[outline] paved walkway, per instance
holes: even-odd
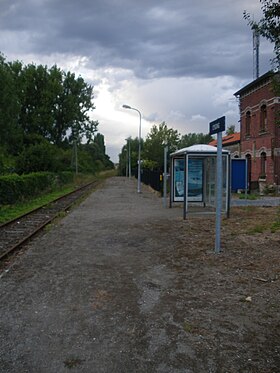
[[[232,199],[231,201],[231,205],[234,206],[280,206],[280,197],[271,197],[267,196],[265,197],[261,197],[255,200],[245,199]]]
[[[0,373],[50,373],[71,372],[107,373],[122,372],[174,372],[168,361],[164,362],[165,358],[162,352],[155,357],[154,353],[169,343],[163,329],[155,327],[161,292],[168,289],[174,275],[161,263],[158,254],[160,248],[169,245],[171,251],[173,243],[168,234],[169,219],[182,219],[181,209],[164,209],[160,198],[144,185],[142,194],[137,194],[136,181],[123,178],[112,178],[107,181],[105,187],[95,192],[80,205],[46,233],[30,244],[30,249],[20,257],[9,271],[0,278]]]

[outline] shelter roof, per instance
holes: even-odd
[[[205,144],[195,144],[197,145],[192,145],[192,146],[180,149],[170,155],[173,156],[182,155],[190,153],[205,154],[213,153],[217,153],[217,147]],[[228,151],[223,149],[223,153],[228,153]]]

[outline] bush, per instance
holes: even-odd
[[[22,152],[17,159],[16,164],[16,169],[19,174],[35,172],[50,171],[56,171],[56,154],[57,150],[55,146],[46,142],[44,143],[39,143],[31,145]]]
[[[55,183],[59,186],[60,185],[65,185],[65,184],[73,182],[74,178],[74,173],[70,171],[62,171],[64,172],[59,172],[56,177],[57,183]]]
[[[8,154],[7,150],[2,147],[0,147],[0,175],[10,174],[15,172],[15,160],[13,156],[9,154]]]
[[[73,173],[69,172],[62,172],[58,174],[53,173],[49,172],[41,172],[39,173],[33,173],[22,175],[20,176],[16,174],[4,176],[0,176],[0,205],[13,204],[23,200],[43,193],[44,192],[50,191],[59,186],[73,181]]]

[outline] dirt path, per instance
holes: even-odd
[[[253,231],[258,221],[262,222],[265,213],[265,224],[276,220],[277,208],[234,208],[230,219],[223,222],[222,242],[225,252],[214,256],[214,219],[207,217],[182,220],[181,208],[163,209],[161,200],[145,186],[141,195],[136,193],[136,181],[113,177],[107,181],[103,189],[97,191],[50,230],[30,244],[30,248],[0,280],[0,372],[56,373],[65,372],[113,373],[154,372],[190,372],[275,373],[280,371],[280,297],[279,286],[280,232],[271,233],[268,228],[259,233]]]

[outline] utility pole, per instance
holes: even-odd
[[[167,177],[168,179],[167,170],[167,158],[168,148],[167,144],[164,148],[164,166],[163,183],[163,202],[165,209],[167,206]]]
[[[77,146],[77,140],[74,140],[74,150],[75,166],[75,173],[78,174],[78,161]]]

